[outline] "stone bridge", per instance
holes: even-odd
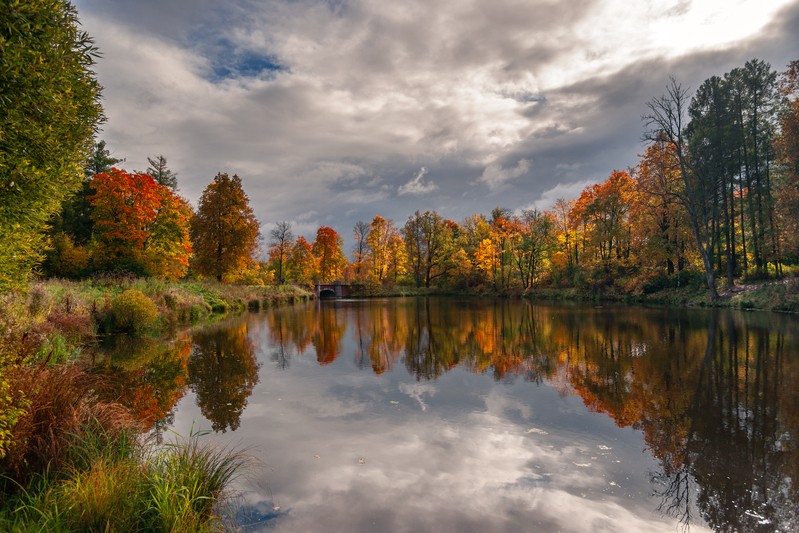
[[[342,283],[338,281],[330,283],[324,283],[317,281],[315,284],[315,295],[317,299],[331,299],[346,298],[351,295],[351,285],[349,284]]]

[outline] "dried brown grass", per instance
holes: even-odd
[[[25,411],[11,430],[11,445],[0,462],[0,473],[23,484],[36,475],[59,470],[69,463],[71,446],[75,436],[82,434],[81,428],[88,424],[96,424],[98,429],[111,438],[135,427],[135,423],[125,408],[118,404],[97,402],[94,393],[97,378],[87,373],[82,366],[73,364],[52,366],[22,366],[13,370],[10,379],[15,394],[19,395],[18,401],[26,405]]]

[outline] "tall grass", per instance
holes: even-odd
[[[178,441],[154,450],[151,443],[142,443],[130,434],[122,439],[100,432],[100,440],[94,434],[84,433],[71,441],[70,456],[74,461],[57,470],[46,469],[25,485],[20,484],[0,508],[0,531],[80,531],[93,532],[118,531],[187,532],[224,530],[220,506],[225,502],[226,490],[249,460],[243,453],[201,443],[201,434],[194,434],[185,441]],[[97,445],[108,439],[108,445]]]
[[[218,504],[224,500],[226,488],[246,464],[247,458],[243,453],[223,448],[215,448],[202,440],[200,432],[162,447],[143,438],[143,430],[121,404],[98,402],[93,392],[101,386],[96,377],[77,365],[28,365],[16,369],[15,383],[27,390],[28,406],[13,428],[11,445],[0,461],[0,531],[213,531],[221,529]]]

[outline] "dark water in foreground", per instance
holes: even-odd
[[[120,377],[120,391],[137,392],[128,400],[144,420],[185,435],[202,428],[215,431],[207,439],[246,448],[264,464],[241,481],[241,519],[254,530],[299,531],[680,531],[687,525],[691,531],[797,531],[799,527],[799,334],[796,317],[771,314],[535,305],[526,302],[435,299],[320,302],[268,311],[206,328],[168,344],[148,345],[126,354],[120,349],[104,369]]]

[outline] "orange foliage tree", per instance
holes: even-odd
[[[159,185],[148,175],[141,173],[131,174],[113,167],[110,171],[95,175],[92,180],[92,187],[95,193],[89,197],[92,209],[91,217],[94,223],[94,230],[91,245],[92,260],[100,268],[122,267],[137,271],[143,271],[143,252],[150,228],[161,206],[161,198],[158,192]]]
[[[254,261],[253,257],[257,249],[260,232],[258,222],[249,204],[249,199],[243,189],[241,179],[236,174],[231,178],[225,173],[219,173],[205,189],[201,197],[198,210],[191,222],[191,234],[195,249],[194,268],[201,275],[212,276],[221,282],[224,276],[243,270]]]
[[[321,281],[326,282],[334,281],[340,279],[347,265],[347,260],[342,249],[343,240],[334,229],[326,226],[318,227],[316,238],[312,246],[312,251],[317,263],[319,277]]]
[[[110,171],[98,174],[92,178],[91,187],[95,192],[89,198],[94,229],[90,245],[91,259],[97,269],[122,268],[139,273],[171,279],[182,277],[186,272],[192,250],[188,232],[188,225],[192,213],[189,204],[167,187],[157,184],[151,176],[141,173],[129,173],[112,167]]]
[[[316,277],[316,261],[312,252],[312,245],[308,243],[304,236],[299,236],[296,240],[289,253],[287,264],[287,271],[288,279],[293,282],[298,284],[310,286]]]
[[[635,187],[637,194],[631,207],[632,237],[634,247],[644,269],[670,275],[683,269],[686,265],[686,259],[691,238],[690,225],[684,206],[678,201],[677,194],[682,185],[677,169],[677,156],[673,146],[661,140],[651,144],[643,154],[635,176]]]

